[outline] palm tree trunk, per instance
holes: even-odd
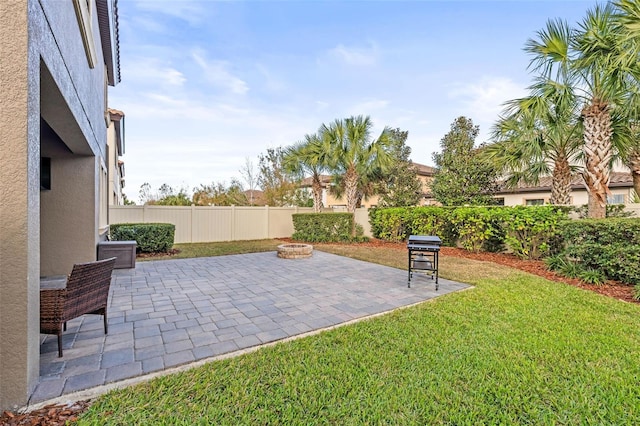
[[[596,100],[582,111],[584,119],[584,149],[586,164],[583,176],[589,193],[589,218],[602,218],[606,217],[607,196],[610,192],[608,187],[610,175],[610,163],[612,152],[612,145],[611,141],[612,133],[611,118],[607,104]]]
[[[322,188],[319,176],[314,174],[312,181],[313,203],[314,212],[319,213],[323,207],[322,198]]]
[[[358,198],[358,175],[354,168],[350,167],[346,172],[344,177],[345,189],[345,194],[347,207],[347,211],[354,214],[357,206]]]
[[[550,204],[557,205],[570,205],[571,203],[570,195],[571,191],[571,170],[568,159],[564,156],[559,156],[555,161],[553,173],[551,193]]]

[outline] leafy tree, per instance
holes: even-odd
[[[229,186],[225,186],[225,184],[220,182],[209,185],[205,185],[201,184],[199,188],[194,189],[193,200],[194,204],[202,206],[229,206],[233,205],[240,206],[250,205],[241,183],[236,179],[232,179]]]
[[[440,143],[443,152],[432,154],[436,169],[431,187],[434,197],[445,206],[458,206],[467,204],[476,205],[488,205],[496,203],[493,196],[497,189],[497,171],[492,163],[485,161],[479,148],[474,148],[474,144],[480,128],[474,125],[471,119],[461,116],[452,123],[450,132],[444,136]]]
[[[389,128],[385,128],[377,139],[371,140],[371,131],[372,123],[369,117],[353,116],[347,119],[337,120],[328,125],[322,124],[318,135],[328,149],[327,166],[332,172],[336,185],[344,189],[348,212],[354,213],[359,201],[368,193],[372,192],[372,183],[390,168],[391,158],[390,151],[392,144],[392,136]]]
[[[552,183],[550,204],[570,205],[572,171],[582,145],[582,131],[577,100],[572,87],[555,82],[543,77],[530,87],[531,94],[527,97],[507,102],[504,115],[500,117],[493,130],[493,137],[496,142],[487,146],[484,152],[506,176],[508,186],[515,187],[521,182],[538,184],[540,177],[552,175]]]
[[[583,149],[585,165],[583,173],[584,181],[589,193],[589,218],[605,218],[611,164],[615,152],[624,153],[629,139],[619,132],[614,139],[614,114],[620,117],[632,115],[639,105],[637,83],[640,70],[638,59],[638,39],[630,35],[621,16],[625,16],[624,10],[617,10],[611,2],[603,6],[596,6],[590,10],[577,28],[572,28],[563,20],[549,20],[545,29],[538,32],[537,39],[530,39],[524,49],[533,56],[531,66],[552,80],[564,85],[573,87],[579,95],[584,129],[583,136]]]
[[[376,185],[376,189],[380,196],[380,205],[384,207],[393,207],[414,206],[419,204],[422,196],[422,184],[420,180],[417,176],[417,167],[410,161],[411,148],[405,144],[409,133],[398,128],[390,130],[392,145],[390,149],[392,160],[389,169],[384,175],[381,181]]]
[[[290,206],[297,205],[300,197],[298,183],[299,179],[285,167],[283,163],[285,155],[283,148],[280,147],[276,148],[268,148],[266,154],[259,155],[259,173],[258,182],[263,192],[266,203],[270,206]]]
[[[191,200],[187,193],[185,188],[182,188],[177,192],[169,185],[165,183],[160,187],[158,197],[158,199],[153,203],[157,205],[182,206],[187,206],[191,205]]]
[[[284,150],[283,165],[285,169],[297,176],[303,176],[310,175],[311,179],[312,196],[314,212],[320,212],[323,206],[322,199],[322,194],[321,175],[326,169],[327,157],[328,149],[317,134],[306,134],[303,140]]]
[[[133,200],[129,200],[126,194],[123,194],[123,204],[126,205],[135,205],[135,202]]]

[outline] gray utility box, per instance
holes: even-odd
[[[98,260],[104,260],[112,257],[116,257],[116,260],[114,268],[119,269],[135,268],[136,252],[137,241],[104,241],[98,243]]]

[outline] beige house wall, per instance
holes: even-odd
[[[329,189],[325,187],[322,193],[323,205],[328,208],[338,208],[346,207],[346,199],[343,197],[337,197],[331,193]],[[433,177],[419,174],[417,176],[422,186],[421,189],[423,194],[427,194],[430,193],[430,187]],[[379,205],[380,198],[377,194],[366,199],[363,199],[361,203],[361,208],[371,208]],[[431,200],[425,199],[420,200],[420,205],[433,204]]]
[[[95,260],[101,220],[106,224],[106,196],[106,181],[102,172],[106,150],[106,88],[107,74],[103,56],[95,1],[90,2],[91,16],[86,25],[95,44],[92,51],[93,69],[89,64],[74,5],[87,5],[86,0],[51,1],[47,0],[0,0],[0,123],[1,159],[4,167],[0,168],[0,280],[0,410],[17,408],[27,402],[39,379],[39,277],[45,274],[68,274],[73,263]],[[51,158],[51,189],[40,189],[40,165],[41,157]]]
[[[108,158],[107,165],[109,173],[108,192],[108,205],[124,205],[123,192],[123,178],[119,164],[120,156],[121,154],[118,149],[118,136],[115,128],[121,124],[115,119],[110,119],[107,132]]]
[[[39,69],[39,59],[29,55],[28,6],[26,1],[0,1],[0,111],[0,138],[1,144],[0,157],[3,167],[0,167],[0,243],[0,410],[26,402],[38,379],[39,371],[39,266],[40,262],[39,249],[40,227],[38,216],[39,208],[39,180],[40,158],[38,139],[39,118],[31,112],[39,102],[39,92],[31,88],[32,76]]]
[[[543,199],[547,205],[551,196],[550,190],[545,192],[525,192],[509,194],[501,194],[495,198],[504,198],[504,205],[509,206],[526,205],[527,200],[534,200]],[[588,203],[588,194],[586,190],[573,190],[571,193],[571,204],[575,206],[584,205]],[[612,195],[623,195],[625,204],[632,202],[631,192],[631,188],[610,188]]]

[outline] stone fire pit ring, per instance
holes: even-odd
[[[277,257],[285,259],[294,259],[307,258],[312,256],[313,246],[309,244],[293,243],[289,243],[277,246]]]

